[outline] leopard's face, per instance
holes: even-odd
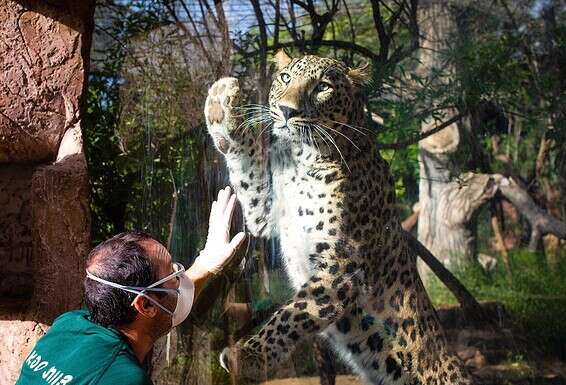
[[[352,136],[355,132],[350,132],[358,116],[362,113],[363,105],[359,100],[361,87],[356,78],[351,76],[353,70],[336,60],[309,55],[298,59],[291,59],[281,67],[274,77],[269,98],[270,112],[273,123],[273,134],[278,137],[285,138],[295,141],[308,141],[318,137],[323,141],[330,136],[334,138],[341,135]]]

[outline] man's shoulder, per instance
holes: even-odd
[[[78,309],[76,310],[72,310],[61,314],[53,321],[53,325],[58,324],[56,323],[64,322],[72,320],[75,320],[80,317],[85,318],[89,316],[89,311],[86,309]]]
[[[82,336],[106,340],[112,343],[116,343],[121,340],[119,332],[113,328],[100,325],[91,320],[89,311],[85,309],[80,309],[64,313],[55,319],[50,329],[49,328],[48,334],[65,335],[73,335],[76,337]]]
[[[113,361],[105,371],[99,380],[98,385],[122,384],[125,385],[153,385],[151,380],[147,372],[137,361],[134,356],[123,351],[117,355]]]

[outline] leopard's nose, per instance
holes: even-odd
[[[281,105],[279,107],[286,121],[287,121],[293,117],[300,115],[301,111],[292,107]]]

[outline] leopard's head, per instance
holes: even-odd
[[[337,142],[351,141],[360,135],[363,122],[365,98],[363,88],[369,76],[368,66],[352,69],[337,60],[310,55],[299,58],[291,58],[284,51],[280,51],[273,57],[278,70],[274,77],[269,96],[270,115],[273,121],[273,135],[294,141],[323,143],[332,139]]]

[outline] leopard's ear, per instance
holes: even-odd
[[[361,85],[365,85],[370,80],[371,76],[371,69],[369,63],[366,63],[361,66],[357,68],[350,69],[349,68],[348,75],[352,80],[355,83]]]
[[[273,62],[276,64],[277,70],[280,70],[289,64],[292,60],[292,58],[282,49],[280,49],[273,57]]]

